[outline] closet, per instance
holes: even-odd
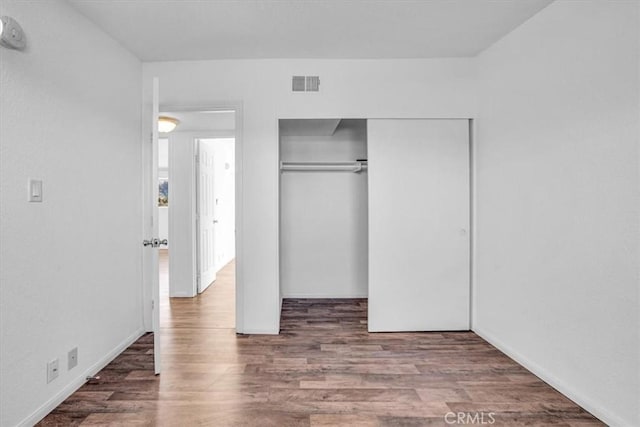
[[[393,119],[293,119],[280,121],[280,284],[282,298],[368,298],[368,327],[370,332],[397,331],[469,330],[470,297],[470,211],[469,120]]]
[[[345,298],[366,297],[368,290],[368,270],[367,181],[366,162],[360,162],[360,171],[356,161],[367,157],[366,120],[280,120],[280,275],[281,295],[285,298]]]

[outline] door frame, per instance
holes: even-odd
[[[235,241],[236,261],[235,265],[236,299],[236,333],[244,333],[244,278],[243,269],[244,265],[243,248],[243,120],[243,101],[220,101],[200,105],[188,104],[166,104],[160,103],[159,111],[191,112],[214,111],[235,111],[235,131],[233,136],[235,140],[234,148],[235,152]],[[148,136],[153,130],[143,125],[142,134],[142,159],[143,179],[142,194],[143,206],[142,211],[143,237],[152,224],[152,219],[145,202],[151,197],[150,192],[154,190],[145,182],[151,182],[152,166],[152,155],[148,141]],[[154,274],[152,266],[143,255],[142,270],[142,288],[143,324],[147,331],[152,331],[152,308],[153,282],[150,278]],[[221,137],[223,134],[210,131],[198,132],[198,138]],[[195,240],[195,222],[193,230]]]

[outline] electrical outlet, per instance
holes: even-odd
[[[47,383],[49,383],[59,376],[59,359],[55,359],[47,363]]]
[[[78,362],[78,349],[79,348],[75,347],[68,352],[68,370],[70,370],[76,366],[77,366]]]

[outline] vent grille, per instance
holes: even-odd
[[[320,81],[319,76],[292,76],[292,91],[297,92],[318,92],[319,90]]]
[[[292,90],[295,92],[301,92],[305,91],[305,76],[293,76],[292,79]]]
[[[320,83],[319,76],[307,76],[306,79],[306,91],[313,91],[315,92],[319,91],[319,85]]]

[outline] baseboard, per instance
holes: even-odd
[[[273,329],[257,329],[245,328],[243,334],[250,335],[248,334],[255,335],[277,335],[279,334],[279,330]]]
[[[283,296],[282,295],[282,299],[344,299],[365,298],[369,297],[367,293],[358,293],[342,295],[331,294],[301,293],[291,293]]]
[[[283,303],[283,299],[281,296],[279,299],[279,309],[277,315],[277,323],[278,335],[280,332],[281,326],[282,308]]]
[[[233,261],[236,256],[234,252],[233,256],[227,257],[220,262],[220,266],[218,267],[216,271],[218,272],[228,265],[231,261]]]
[[[539,365],[509,346],[505,344],[491,333],[474,325],[472,331],[514,360],[568,398],[586,410],[606,424],[613,427],[625,427],[634,425],[633,422],[629,422],[622,419],[604,408],[572,387],[548,372],[545,368]]]
[[[170,297],[171,298],[192,298],[196,296],[191,294],[180,292],[176,292],[178,293],[171,294]]]
[[[197,290],[197,294],[201,294],[204,292],[215,283],[217,279],[207,284],[201,289]],[[180,297],[184,297],[187,295],[180,295]]]
[[[96,363],[87,369],[79,375],[59,392],[46,402],[33,413],[17,425],[19,427],[29,427],[34,425],[40,421],[83,385],[86,383],[86,377],[94,375],[106,366],[121,353],[144,334],[144,328],[141,327]]]

